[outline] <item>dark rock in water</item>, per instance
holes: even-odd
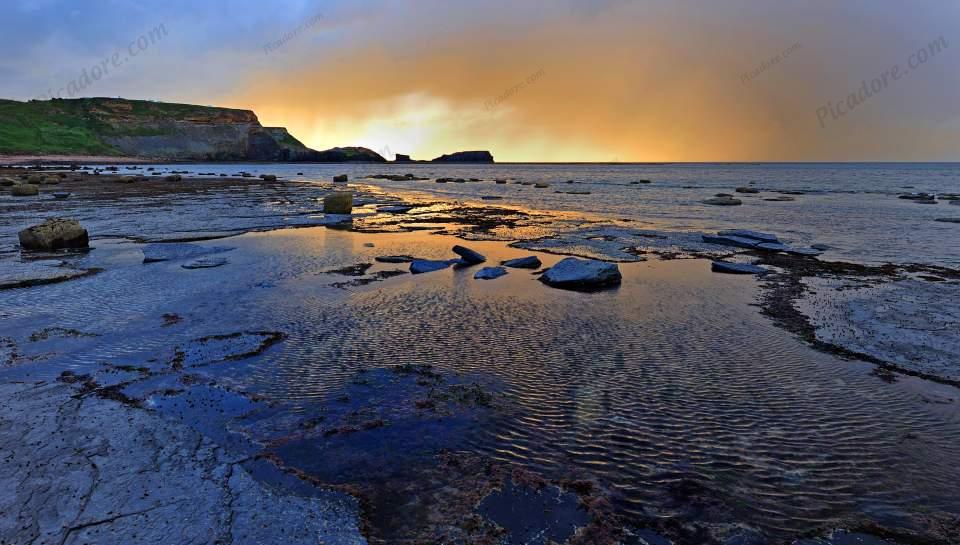
[[[601,261],[569,257],[562,260],[541,275],[540,280],[550,286],[565,289],[594,289],[619,285],[622,279],[618,266],[613,263],[608,263]]]
[[[489,151],[463,151],[444,155],[435,159],[431,162],[442,163],[493,163],[494,159],[492,155]]]
[[[71,196],[71,192],[54,192],[53,195],[55,199],[61,199],[59,200],[65,199]]]
[[[195,244],[185,243],[153,243],[147,245],[142,248],[145,263],[191,259],[213,254],[228,252],[235,248],[229,247],[208,247]]]
[[[702,237],[703,242],[713,244],[751,249],[755,248],[760,242],[760,240],[751,238],[736,236],[709,235],[705,234]]]
[[[549,186],[549,184],[545,183],[535,183],[534,186],[536,188],[548,188]]]
[[[705,204],[719,206],[734,206],[741,205],[742,201],[738,199],[730,197],[714,197],[716,198],[707,199],[702,202]]]
[[[503,198],[500,196],[481,196],[481,199],[484,200],[500,200]]]
[[[729,236],[751,238],[759,241],[775,243],[780,241],[776,235],[743,229],[737,229],[735,230],[726,230],[718,231],[718,236]]]
[[[492,280],[508,274],[508,271],[503,267],[484,267],[474,275],[474,279]]]
[[[335,175],[333,178],[333,182],[338,183],[344,183],[348,182],[348,176],[345,174],[341,175]]]
[[[452,260],[445,260],[441,261],[433,260],[414,260],[410,265],[410,272],[413,274],[420,274],[442,270],[460,262],[459,258]]]
[[[831,246],[824,244],[812,244],[810,248],[821,251],[826,251],[832,248],[831,247]]]
[[[461,257],[464,262],[468,264],[477,264],[485,262],[487,258],[475,251],[460,245],[457,245],[453,247],[452,251]]]
[[[719,261],[715,261],[710,265],[713,272],[733,274],[765,274],[771,272],[767,269],[756,265],[740,263],[732,263]]]
[[[276,175],[268,174],[263,174],[259,176],[262,180],[267,181],[274,181],[278,180]]]
[[[734,190],[738,193],[751,194],[755,194],[761,192],[757,189],[752,187],[748,187],[742,186],[743,187],[738,187]]]
[[[932,198],[928,199],[917,199],[913,201],[914,203],[919,204],[931,204],[935,205],[938,204],[938,201]]]
[[[166,181],[175,182],[180,181],[182,180],[182,176],[178,174],[174,174],[172,175],[166,176],[165,179]]]
[[[934,196],[930,194],[926,193],[913,193],[909,194],[898,195],[898,199],[911,200],[930,200],[934,198]]]
[[[519,258],[503,261],[502,265],[512,268],[535,269],[540,268],[542,264],[540,260],[537,256],[529,256],[527,257]]]
[[[495,179],[495,184],[502,185],[507,183],[507,180],[503,179],[497,179],[496,181]]]
[[[789,196],[779,196],[778,197],[766,198],[762,200],[772,202],[793,202],[797,199]]]
[[[197,259],[180,266],[185,269],[194,269],[215,268],[227,264],[229,261],[225,258],[206,257]]]
[[[414,257],[406,255],[395,255],[391,256],[379,256],[375,257],[375,261],[386,263],[407,263],[412,262],[416,260]]]
[[[75,220],[59,218],[51,218],[38,225],[30,227],[19,232],[18,237],[21,248],[27,250],[53,250],[67,248],[87,248],[89,244],[88,232]]]
[[[516,484],[511,480],[484,498],[477,507],[478,513],[506,531],[507,535],[504,543],[539,545],[550,543],[565,543],[574,536],[578,528],[586,527],[592,518],[581,506],[576,493],[565,491],[555,486],[548,486],[537,488]]]
[[[940,222],[947,223],[953,223],[960,224],[960,218],[938,218],[934,221]]]

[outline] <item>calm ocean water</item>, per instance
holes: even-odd
[[[636,225],[667,230],[709,230],[740,227],[774,232],[794,244],[825,244],[833,247],[825,258],[870,263],[917,263],[960,266],[960,246],[956,242],[960,225],[934,221],[938,218],[960,218],[960,207],[941,200],[938,205],[923,205],[896,197],[907,192],[960,193],[960,163],[837,163],[833,164],[548,164],[442,165],[430,164],[342,165],[282,164],[258,165],[190,165],[191,172],[237,172],[270,173],[302,179],[329,179],[336,174],[348,174],[353,182],[369,183],[397,192],[413,191],[446,198],[479,201],[484,196],[502,197],[494,204],[515,205],[541,210],[556,210],[636,221]],[[761,193],[737,196],[745,203],[737,208],[703,205],[701,201],[721,192],[732,193],[737,186],[754,185]],[[430,181],[361,180],[365,175],[413,173]],[[805,193],[792,202],[765,202],[785,191]],[[495,179],[549,183],[550,188],[494,183]],[[479,178],[482,182],[436,184],[433,178]],[[556,191],[589,191],[590,195],[572,195]],[[651,184],[630,184],[640,180],[651,180]]]

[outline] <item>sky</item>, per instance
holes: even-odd
[[[960,1],[886,0],[536,0],[514,1],[366,0],[332,1],[296,0],[1,0],[0,11],[0,97],[24,100],[53,96],[114,96],[252,109],[265,126],[284,126],[304,143],[316,149],[350,145],[365,146],[391,158],[397,152],[425,160],[457,150],[490,150],[498,161],[610,162],[716,161],[960,161]]]

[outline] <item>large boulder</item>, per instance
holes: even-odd
[[[39,190],[38,186],[31,184],[12,185],[11,192],[12,196],[17,197],[31,196],[35,196],[39,194]]]
[[[552,287],[567,289],[587,290],[619,285],[622,279],[618,266],[613,263],[608,263],[601,261],[569,257],[562,260],[549,269],[540,277],[541,281]]]
[[[471,249],[456,244],[452,249],[453,252],[460,256],[465,263],[470,264],[478,264],[486,261],[486,257]]]
[[[351,214],[353,203],[353,196],[352,192],[346,191],[338,191],[325,196],[323,202],[324,206],[323,210],[325,214]]]
[[[21,248],[27,250],[53,250],[65,248],[87,248],[89,244],[88,232],[75,220],[59,218],[51,218],[40,224],[20,231],[18,235]]]
[[[0,178],[0,186],[11,187],[9,186],[17,185],[17,183],[15,180],[8,178]]]
[[[344,183],[348,182],[348,175],[344,174],[340,175],[335,175],[333,178],[333,182],[338,183]]]

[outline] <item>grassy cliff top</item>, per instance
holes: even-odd
[[[251,111],[194,105],[108,98],[84,98],[23,102],[0,99],[0,154],[58,154],[119,155],[118,150],[103,142],[99,136],[126,134],[140,123],[153,123],[167,121],[207,122],[216,123],[258,123],[256,116]]]

